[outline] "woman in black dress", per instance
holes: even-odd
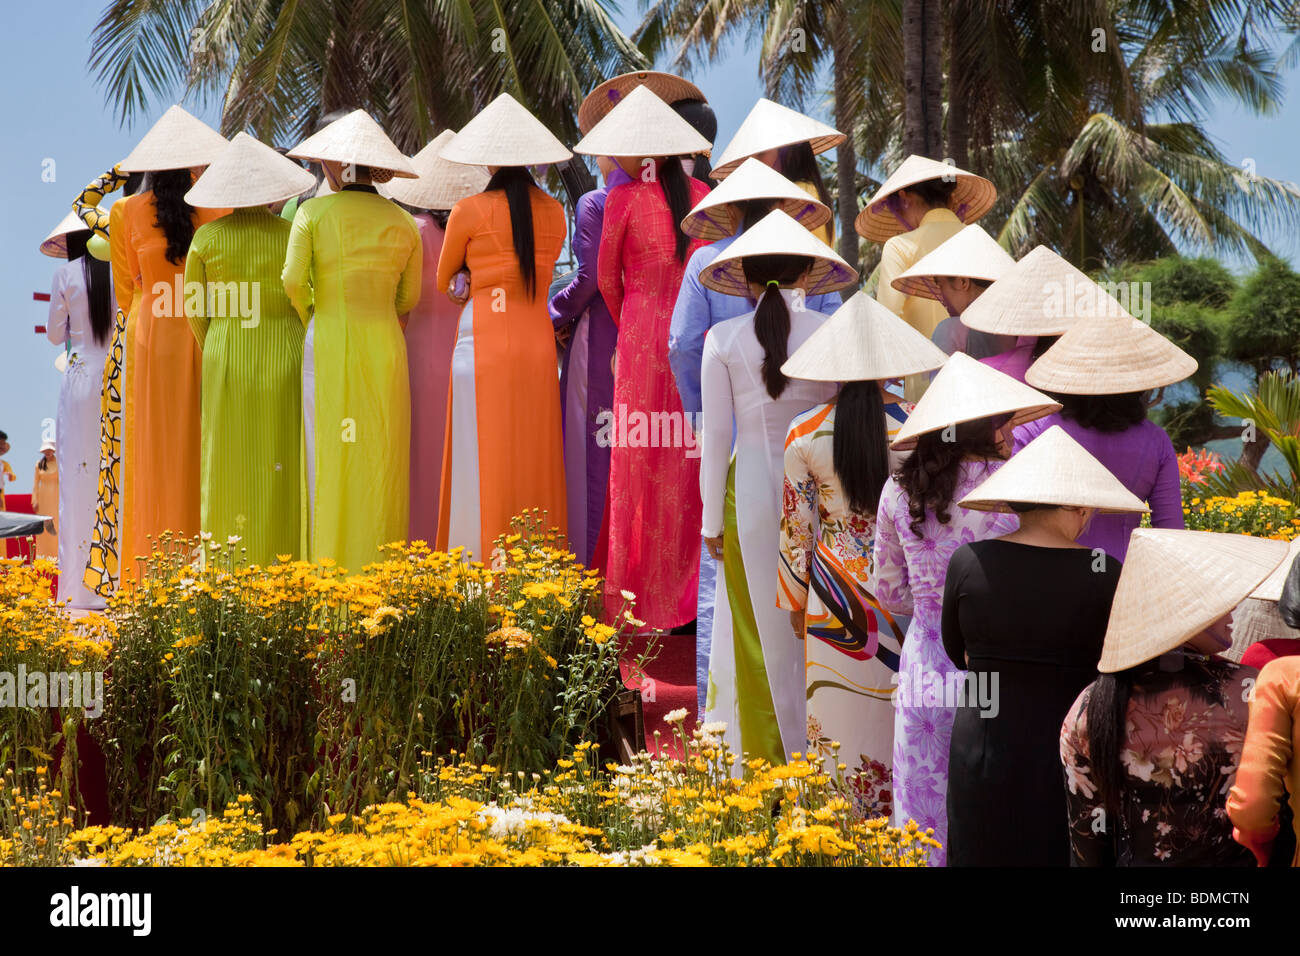
[[[960,699],[951,740],[948,794],[948,864],[952,866],[1067,866],[1070,860],[1069,833],[1058,746],[1061,723],[1080,691],[1094,679],[1120,569],[1118,561],[1075,543],[1095,512],[1146,511],[1146,506],[1057,425],[1039,436],[961,503],[964,508],[1017,512],[1021,528],[1003,537],[963,545],[952,556],[946,579],[942,616],[942,642],[953,663],[968,670],[964,699]]]

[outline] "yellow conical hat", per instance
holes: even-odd
[[[1146,391],[1181,381],[1196,371],[1198,364],[1196,360],[1149,326],[1122,310],[1122,314],[1089,318],[1077,323],[1032,364],[1026,373],[1026,381],[1038,388],[1061,394],[1099,395]]]
[[[796,111],[762,97],[751,110],[736,133],[718,158],[717,164],[710,172],[710,178],[722,180],[731,174],[745,159],[769,150],[807,141],[815,155],[836,146],[846,138],[844,134],[832,127]]]
[[[246,133],[240,131],[204,172],[185,196],[185,201],[198,208],[242,208],[267,205],[299,195],[315,184],[315,178],[310,172]]]
[[[1105,673],[1123,671],[1177,648],[1237,606],[1283,561],[1289,550],[1286,542],[1237,534],[1165,529],[1137,528],[1132,533],[1113,601],[1098,671]]]
[[[469,165],[494,166],[527,166],[559,163],[571,158],[572,154],[553,134],[522,105],[507,93],[501,93],[462,128],[455,138],[440,154],[444,160]]]
[[[118,167],[122,172],[143,172],[196,167],[209,165],[228,145],[224,137],[178,105],[172,105],[150,129]]]
[[[1149,512],[1147,505],[1126,488],[1104,465],[1058,425],[1053,425],[1032,440],[958,504],[963,508],[986,511],[1012,512],[1011,502],[1092,508],[1104,513]]]
[[[781,254],[810,257],[814,261],[808,275],[807,295],[818,295],[856,284],[858,273],[832,249],[787,214],[777,209],[743,233],[720,255],[700,272],[700,282],[710,289],[731,295],[746,296],[750,294],[748,281],[744,274],[742,260],[748,256]]]
[[[817,328],[783,365],[781,371],[791,378],[819,381],[837,381],[888,380],[940,368],[947,360],[946,354],[892,311],[862,291],[858,291]]]
[[[919,436],[968,421],[1012,413],[1012,425],[1021,424],[1060,410],[1062,406],[1049,397],[1007,375],[958,351],[949,357],[898,432],[891,446],[897,451],[913,448]]]
[[[40,244],[39,250],[42,254],[56,258],[67,258],[67,234],[90,229],[74,212],[69,212],[47,236]]]
[[[680,77],[669,73],[654,71],[640,71],[620,75],[603,82],[584,98],[578,109],[578,126],[584,136],[620,102],[625,96],[638,86],[645,86],[667,104],[671,104],[684,100],[706,101],[705,96],[695,85]]]
[[[410,160],[418,175],[417,179],[393,180],[377,188],[381,194],[418,209],[449,210],[462,199],[483,191],[491,178],[485,167],[465,165],[448,161],[441,157],[442,150],[456,138],[453,130],[444,130]]]
[[[970,224],[926,255],[892,281],[892,287],[906,294],[933,299],[940,299],[937,285],[933,281],[935,277],[964,277],[990,282],[997,282],[1015,265],[1016,260],[977,224]]]
[[[368,167],[373,170],[386,171],[396,177],[414,178],[416,174],[409,160],[398,148],[374,119],[366,111],[358,109],[331,123],[297,145],[289,154],[294,158],[317,161],[327,161]]]
[[[950,199],[950,207],[962,222],[971,223],[982,217],[993,205],[997,197],[997,190],[988,179],[947,164],[913,154],[906,159],[894,173],[889,176],[856,217],[854,230],[870,241],[883,242],[907,229],[884,205],[884,201],[900,190],[932,179],[956,178],[957,185]]]

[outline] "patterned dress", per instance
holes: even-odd
[[[700,546],[699,458],[668,361],[668,333],[674,304],[686,264],[675,256],[676,225],[658,180],[627,183],[611,190],[607,198],[598,269],[600,291],[619,330],[614,387],[614,424],[611,445],[608,545],[606,572],[606,614],[616,614],[623,604],[621,590],[636,594],[635,614],[653,629],[671,629],[688,623],[696,617]],[[708,186],[690,178],[690,204],[695,205],[708,193]],[[693,239],[686,249],[686,258],[701,244]]]
[[[1065,772],[1069,828],[1076,866],[1253,866],[1253,853],[1234,841],[1226,802],[1237,776],[1247,729],[1250,698],[1260,672],[1219,659],[1184,654],[1182,669],[1166,672],[1154,661],[1141,666],[1132,678],[1125,733],[1119,756],[1123,771],[1120,784],[1118,819],[1110,819],[1092,778],[1086,716],[1092,684],[1079,695],[1061,727],[1060,753]]]
[[[873,552],[879,604],[891,613],[912,615],[900,657],[894,733],[893,766],[895,822],[902,825],[912,818],[923,828],[933,828],[936,841],[947,843],[946,796],[950,739],[963,672],[952,663],[942,645],[941,626],[942,597],[949,559],[960,545],[1010,533],[1020,526],[1014,515],[963,509],[955,504],[1001,466],[1002,461],[969,460],[962,463],[947,523],[941,523],[934,513],[926,513],[919,537],[911,531],[907,497],[892,476],[882,490]],[[945,865],[947,851],[940,849],[931,858],[933,865]]]
[[[833,449],[836,403],[818,405],[793,420],[786,440],[784,456],[785,475],[780,536],[778,606],[788,610],[805,609],[804,655],[808,750],[831,758],[833,741],[840,744],[840,759],[849,766],[846,777],[856,812],[863,817],[891,816],[894,718],[893,699],[903,638],[908,622],[881,609],[874,596],[872,557],[876,515],[852,511],[833,467]],[[911,407],[896,402],[886,405],[886,430],[892,439]]]

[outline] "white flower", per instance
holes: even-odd
[[[632,592],[624,589],[620,591],[621,596],[627,601],[633,601],[635,598],[635,594]]]
[[[701,729],[705,734],[714,735],[720,735],[724,733],[727,727],[727,723],[720,721],[704,723]]]
[[[210,541],[212,538],[212,532],[201,532],[201,540],[206,541]]]
[[[227,537],[227,545],[232,546],[239,543],[243,539],[237,535],[232,535]]]
[[[665,723],[672,724],[677,723],[686,719],[688,712],[686,708],[679,708],[668,712],[664,715],[663,719]]]

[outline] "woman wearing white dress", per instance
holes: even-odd
[[[50,342],[67,348],[68,358],[58,401],[56,425],[59,463],[58,528],[59,598],[73,608],[102,609],[105,600],[86,588],[82,576],[88,560],[97,501],[100,440],[100,398],[105,361],[113,330],[114,313],[109,264],[87,254],[86,244],[92,233],[71,213],[41,245],[42,253],[69,260],[57,270],[52,283],[47,331]]]
[[[804,297],[853,285],[857,273],[820,240],[779,209],[748,230],[700,274],[707,288],[757,299],[756,311],[715,324],[706,337],[701,374],[703,412],[701,482],[703,506],[702,535],[713,559],[723,561],[726,601],[715,607],[705,719],[727,723],[726,739],[734,750],[778,764],[805,747],[803,646],[791,631],[788,614],[777,606],[777,541],[780,528],[784,443],[791,420],[812,406],[829,400],[836,390],[833,383],[793,380],[780,371],[785,361],[827,318],[805,307]]]

